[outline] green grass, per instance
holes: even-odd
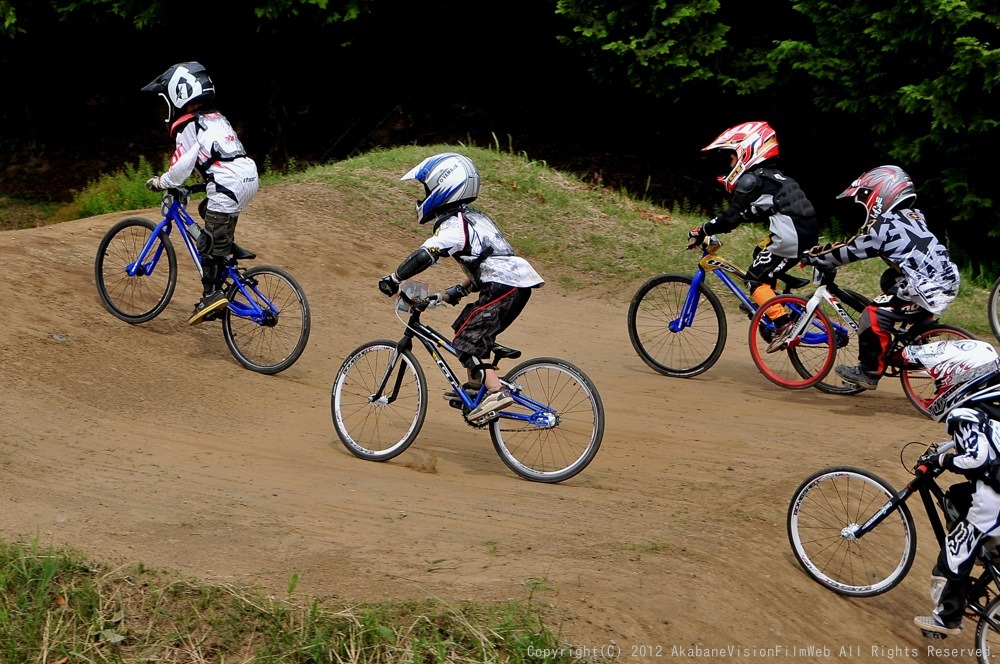
[[[329,609],[312,602],[299,604],[291,594],[295,581],[289,582],[290,598],[274,599],[256,590],[226,585],[210,585],[170,577],[138,565],[127,569],[108,569],[88,563],[71,550],[45,549],[36,543],[0,544],[0,662],[257,662],[261,663],[352,662],[362,663],[405,662],[481,662],[514,663],[543,661],[534,653],[559,649],[558,638],[548,630],[532,601],[452,605],[438,600],[359,605]],[[568,655],[544,661],[563,662],[575,661]]]

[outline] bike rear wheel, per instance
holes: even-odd
[[[920,366],[910,365],[902,367],[899,374],[904,393],[908,399],[921,414],[930,417],[928,409],[935,396],[936,388],[934,379]],[[917,335],[909,345],[918,345],[942,341],[969,339],[976,338],[971,333],[959,327],[942,324],[935,324]]]
[[[384,461],[394,458],[407,449],[417,437],[426,416],[428,389],[425,375],[410,350],[397,350],[397,342],[386,340],[375,340],[363,344],[350,353],[336,374],[331,392],[331,408],[334,428],[342,444],[354,455],[367,460]]]
[[[522,478],[536,482],[553,483],[563,481],[577,475],[593,460],[602,442],[605,423],[604,407],[598,391],[587,375],[571,363],[559,359],[542,357],[528,360],[518,365],[505,376],[505,381],[516,386],[510,391],[516,402],[503,410],[500,418],[490,423],[490,434],[495,450],[505,465]],[[533,421],[509,418],[509,414],[534,415]]]
[[[989,322],[994,335],[999,342],[1000,340],[1000,277],[993,284],[990,291],[987,306]]]
[[[241,365],[253,371],[264,374],[274,374],[289,368],[300,357],[308,341],[311,327],[311,317],[307,299],[299,284],[286,270],[272,266],[255,266],[245,271],[240,278],[246,294],[230,283],[230,307],[226,309],[222,317],[223,334],[228,348]],[[264,312],[263,321],[236,314],[234,306],[241,310],[258,309]]]
[[[983,614],[979,617],[975,637],[975,647],[977,651],[977,661],[981,664],[988,664],[1000,662],[1000,631],[990,626],[989,621],[1000,626],[1000,595],[991,600],[987,605]]]
[[[147,322],[161,313],[167,306],[175,289],[178,270],[175,250],[168,238],[161,234],[152,245],[150,252],[144,256],[140,255],[145,245],[153,235],[157,225],[145,218],[131,217],[118,222],[110,228],[99,243],[95,260],[95,280],[100,299],[104,307],[117,318],[132,324]],[[134,276],[128,276],[127,267],[142,259],[142,269]],[[163,254],[167,255],[166,266],[162,260]]]
[[[670,325],[677,325],[692,287],[692,278],[681,275],[664,274],[651,278],[636,291],[629,306],[627,322],[630,341],[640,358],[650,367],[663,375],[686,378],[698,375],[706,371],[717,362],[724,349],[727,335],[727,323],[723,307],[717,295],[704,285],[700,286],[691,324],[674,332]]]
[[[913,564],[916,547],[916,528],[907,505],[902,502],[872,530],[859,539],[852,533],[885,506],[896,492],[883,478],[865,470],[845,466],[828,468],[814,473],[800,484],[792,496],[787,515],[788,538],[797,561],[809,576],[823,586],[839,594],[856,597],[867,597],[884,593],[899,584]]]
[[[824,300],[820,305],[823,312],[832,323],[836,345],[836,364],[844,364],[854,366],[858,365],[858,332],[850,323],[858,324],[863,310],[857,308],[846,299],[842,298],[838,301],[852,321],[844,320],[837,310]],[[832,394],[849,395],[858,394],[865,390],[852,383],[847,383],[840,379],[836,372],[832,371],[814,386],[821,391]],[[846,291],[855,297],[860,303],[864,300],[863,296],[852,291]]]
[[[749,343],[751,356],[758,369],[770,381],[787,389],[805,389],[816,385],[831,371],[836,355],[836,345],[833,339],[832,325],[819,307],[814,311],[811,321],[802,334],[789,340],[787,348],[768,351],[776,332],[774,323],[765,313],[774,306],[781,306],[796,323],[808,304],[805,299],[792,295],[780,295],[769,300],[758,308],[750,322]]]

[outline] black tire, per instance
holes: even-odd
[[[796,560],[811,578],[826,588],[840,594],[855,597],[868,597],[884,593],[899,584],[911,568],[915,556],[917,531],[908,506],[903,502],[874,529],[860,539],[851,537],[849,529],[864,523],[886,504],[896,492],[888,482],[868,471],[848,466],[825,468],[811,475],[798,486],[793,495],[787,513],[787,533]]]
[[[717,295],[703,284],[699,287],[699,296],[691,325],[678,332],[671,331],[669,325],[680,317],[692,285],[691,277],[680,275],[666,274],[651,278],[636,291],[630,303],[627,322],[630,341],[640,358],[650,367],[663,375],[685,378],[696,376],[708,370],[718,361],[724,349],[727,336],[727,321],[723,307]]]
[[[351,352],[336,374],[331,391],[331,409],[335,431],[342,444],[357,457],[373,461],[386,461],[399,455],[411,445],[419,433],[426,416],[428,389],[426,377],[411,351],[405,350],[399,353],[397,364],[390,366],[397,352],[397,342],[389,340],[375,340],[363,344]],[[372,398],[390,367],[393,371],[385,391],[391,392],[397,378],[400,382],[396,399],[389,404],[386,394],[375,400]]]
[[[540,357],[522,362],[508,373],[504,380],[514,386],[510,391],[516,402],[501,412],[501,418],[490,423],[490,434],[495,450],[505,465],[522,478],[536,482],[551,483],[564,481],[580,473],[595,457],[602,442],[605,425],[604,407],[598,391],[587,375],[573,364],[556,358]],[[538,418],[533,422],[512,418],[511,414],[529,415],[536,413]]]
[[[836,353],[838,365],[842,364],[854,366],[858,365],[858,332],[849,322],[845,321],[835,309],[824,301],[820,307],[834,327],[834,335],[837,348]],[[814,386],[825,393],[844,395],[852,395],[862,393],[864,389],[852,383],[847,383],[840,379],[836,371],[831,371],[826,377]],[[839,302],[856,326],[859,322],[864,308],[859,309],[848,298],[840,298]],[[853,291],[846,291],[860,304],[867,298]]]
[[[922,368],[923,367],[905,367],[901,370],[899,375],[905,395],[910,402],[923,416],[930,417],[928,407],[933,400],[936,392],[935,380]],[[918,345],[942,341],[976,338],[973,334],[959,327],[937,323],[918,334],[909,345]]]
[[[777,295],[759,307],[751,320],[748,339],[751,357],[758,370],[770,381],[786,389],[805,389],[814,386],[824,378],[832,368],[836,355],[836,349],[831,330],[831,324],[822,311],[817,308],[803,334],[791,340],[787,348],[769,352],[769,347],[775,334],[775,324],[766,314],[773,307],[781,307],[796,321],[806,308],[808,301],[796,295]]]
[[[176,285],[178,270],[175,250],[168,237],[161,234],[147,256],[143,257],[145,269],[141,275],[128,276],[126,268],[140,259],[140,253],[158,225],[144,218],[130,217],[119,222],[110,228],[99,243],[95,260],[95,280],[100,299],[104,307],[116,317],[131,324],[147,322],[161,313],[169,303]],[[165,252],[168,264],[163,265],[162,257]],[[155,265],[150,262],[151,258],[157,261]]]
[[[990,291],[987,304],[988,316],[991,328],[996,339],[1000,342],[1000,277],[993,284]]]
[[[984,614],[979,617],[975,637],[975,647],[979,664],[988,664],[1000,662],[1000,631],[989,626],[989,621],[1000,626],[1000,596],[992,598],[985,608]]]
[[[275,374],[286,369],[296,362],[306,347],[311,329],[311,317],[307,299],[298,282],[285,270],[271,266],[255,266],[245,271],[241,277],[248,295],[233,287],[229,288],[230,305],[222,315],[223,334],[227,345],[238,362],[247,369],[264,374]],[[247,296],[252,297],[258,307],[266,312],[262,321],[235,314],[233,306],[250,307]]]

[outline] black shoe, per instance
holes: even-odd
[[[188,320],[188,325],[196,325],[201,323],[208,319],[209,314],[219,311],[228,305],[228,300],[225,294],[218,290],[203,297],[195,306],[191,316]]]
[[[463,384],[462,389],[467,393],[469,397],[474,399],[478,394],[481,387],[482,383],[477,381],[471,381]],[[454,390],[449,390],[442,395],[447,400],[456,399],[460,401],[459,397]]]

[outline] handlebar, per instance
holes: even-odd
[[[403,289],[398,292],[399,298],[405,303],[418,312],[422,312],[428,308],[432,308],[438,306],[443,303],[442,297],[440,293],[433,294],[426,297],[410,297]]]
[[[192,194],[203,193],[207,191],[207,183],[202,182],[184,186],[167,188],[161,193],[165,203],[171,198],[180,201],[185,207],[189,199]]]

